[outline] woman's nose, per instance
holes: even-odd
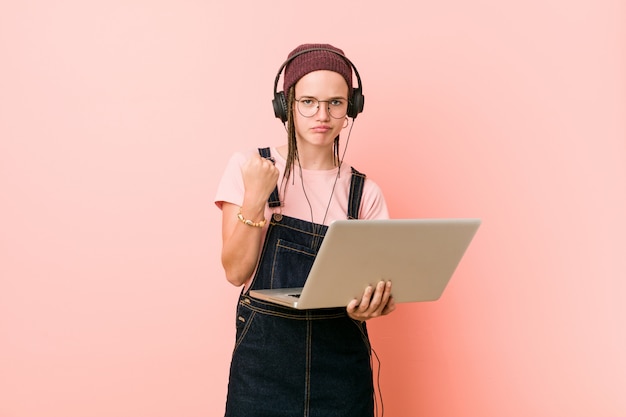
[[[329,103],[325,102],[318,102],[318,108],[316,114],[318,120],[329,120],[330,116]]]

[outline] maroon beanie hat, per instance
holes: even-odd
[[[304,76],[311,72],[319,70],[327,70],[336,72],[343,76],[349,88],[349,97],[351,97],[353,88],[352,81],[352,67],[348,62],[335,53],[324,50],[315,50],[302,53],[294,58],[285,66],[283,92],[287,95],[290,87],[294,85]],[[303,44],[294,49],[289,55],[288,59],[305,50],[317,48],[322,48],[332,50],[345,57],[344,51],[329,44]]]

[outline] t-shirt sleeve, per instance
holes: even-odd
[[[362,197],[360,218],[365,219],[389,219],[389,214],[385,199],[381,189],[375,182],[369,179],[366,179],[364,185],[363,193]]]
[[[241,172],[241,168],[245,162],[247,158],[246,154],[242,152],[237,152],[232,155],[228,162],[218,185],[214,201],[217,207],[221,209],[224,202],[230,203],[241,206],[243,202],[244,188],[243,180]]]

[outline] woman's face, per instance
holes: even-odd
[[[320,70],[309,73],[301,78],[295,85],[295,99],[293,112],[296,137],[297,141],[316,146],[333,146],[334,138],[338,136],[345,123],[345,116],[344,112],[347,108],[348,102],[348,86],[342,75],[332,71]],[[320,106],[315,106],[316,100]]]

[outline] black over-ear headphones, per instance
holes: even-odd
[[[274,98],[272,101],[275,116],[280,119],[283,123],[287,122],[287,102],[284,91],[277,92],[278,82],[283,69],[294,59],[300,55],[314,51],[325,51],[333,53],[337,55],[347,62],[351,67],[357,79],[357,87],[352,87],[352,95],[349,99],[349,104],[347,112],[347,116],[355,119],[359,113],[363,112],[364,104],[364,97],[362,93],[362,88],[360,76],[354,64],[342,54],[331,49],[323,48],[311,48],[298,52],[284,62],[279,69],[274,82]]]

